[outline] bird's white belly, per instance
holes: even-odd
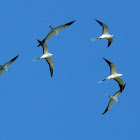
[[[121,74],[113,74],[115,75],[111,75],[107,78],[109,79],[113,79],[121,76],[119,75]]]
[[[103,39],[107,39],[112,38],[111,35],[108,34],[104,34],[98,38]]]
[[[47,58],[52,56],[54,54],[47,53],[49,54],[45,54],[40,58]]]

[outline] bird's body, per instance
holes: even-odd
[[[116,93],[114,96],[107,95],[110,99],[115,101],[118,102],[118,100],[116,96],[115,97]],[[117,93],[118,93],[118,92],[117,91]]]
[[[123,80],[120,78],[118,77],[122,76],[122,74],[118,74],[116,71],[116,66],[112,63],[106,59],[104,57],[104,59],[108,64],[110,67],[110,76],[109,76],[105,79],[97,83],[100,83],[106,80],[113,79],[118,82],[119,86],[120,86],[120,90],[122,90],[123,84]]]
[[[55,35],[59,36],[59,31],[69,26],[76,21],[74,19],[74,21],[67,23],[63,25],[59,26],[55,28],[54,28],[50,25],[48,26],[52,29],[51,30],[48,34],[42,41],[42,43],[44,43],[48,41],[52,36],[52,35],[57,34]],[[42,44],[37,45],[39,46]]]
[[[0,68],[6,71],[8,71],[7,66],[3,66]]]
[[[7,67],[13,63],[17,58],[19,55],[18,55],[12,59],[8,62],[3,65],[0,65],[0,77],[2,75],[3,71],[8,71],[8,68]]]
[[[103,32],[101,36],[96,38],[91,38],[91,41],[94,41],[100,39],[108,39],[108,48],[110,46],[113,40],[113,36],[115,36],[108,33],[108,28],[109,30],[108,26],[98,20],[94,19],[103,27]]]
[[[119,102],[117,98],[123,91],[125,87],[126,84],[124,84],[122,88],[123,89],[121,89],[112,96],[108,95],[107,95],[110,99],[110,100],[107,107],[102,115],[106,113],[112,106],[114,102],[114,101]]]
[[[99,39],[110,39],[114,36],[109,34],[108,34],[104,34],[100,36]]]
[[[48,47],[45,43],[44,45],[44,42],[43,42],[39,40],[38,39],[39,44],[43,47],[43,55],[41,57],[34,59],[34,61],[40,59],[44,59],[48,62],[50,70],[51,76],[52,78],[53,73],[54,65],[53,61],[50,57],[54,55],[48,52]]]
[[[109,76],[105,79],[97,83],[100,83],[106,80],[118,78],[118,77],[122,76],[122,74],[118,74],[117,73],[113,74]]]
[[[46,59],[54,55],[50,53],[46,53],[48,54],[44,54],[40,57],[35,59],[35,60],[42,59]]]
[[[52,28],[49,24],[49,28],[50,26],[54,35],[55,33],[58,37],[59,36],[59,32],[58,34],[59,30],[56,28]]]

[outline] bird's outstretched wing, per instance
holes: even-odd
[[[43,41],[37,40],[39,43],[43,48],[43,53],[45,53],[43,54],[48,53],[48,47]]]
[[[115,100],[111,99],[110,100],[107,107],[103,113],[102,115],[106,113],[112,106],[114,101]]]
[[[108,64],[110,67],[110,71],[111,75],[115,74],[116,72],[116,66],[112,63],[106,59],[104,58],[103,58]]]
[[[60,26],[55,28],[57,31],[61,30],[69,26],[75,22],[75,21],[76,20],[72,21],[63,25]]]
[[[4,70],[2,67],[0,70],[0,76],[1,76]]]
[[[106,34],[108,34],[108,29],[109,29],[107,25],[96,19],[95,19],[103,28],[103,32],[101,33]]]
[[[6,67],[10,65],[16,60],[19,55],[18,55],[12,59],[8,62],[3,65]]]
[[[50,70],[51,76],[52,77],[53,76],[54,66],[53,60],[49,57],[50,58],[46,58],[47,63],[48,62]]]
[[[112,38],[109,38],[108,41],[108,48],[110,46],[113,40],[113,36]]]
[[[123,80],[120,78],[118,77],[113,79],[117,82],[118,82],[120,89],[121,92],[123,89]]]
[[[48,41],[53,35],[54,34],[56,33],[54,32],[53,30],[49,32],[48,35],[44,38],[42,42],[44,43]],[[37,45],[40,46],[40,45],[41,44]]]
[[[48,41],[55,33],[55,31],[53,30],[51,30],[48,34],[42,41],[44,43]],[[56,27],[55,30],[57,30],[58,31],[63,29],[69,26],[73,23],[75,22],[75,20],[73,21],[60,26]],[[42,44],[40,44],[36,47],[38,47]],[[48,25],[52,28],[51,29],[53,29],[50,25]]]
[[[113,96],[117,98],[123,91],[125,87],[126,83],[125,83],[122,88],[123,89],[121,89],[113,95]]]

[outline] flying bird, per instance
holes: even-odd
[[[110,46],[113,40],[113,36],[115,35],[110,35],[108,32],[108,28],[109,30],[108,26],[96,19],[95,20],[103,27],[103,31],[101,36],[96,38],[91,38],[91,41],[94,41],[100,39],[108,39],[108,48]]]
[[[118,74],[116,71],[116,66],[112,63],[106,59],[104,58],[103,58],[108,64],[110,67],[110,76],[109,76],[105,79],[97,83],[100,83],[106,80],[113,79],[118,82],[120,89],[121,92],[123,88],[123,80],[120,78],[118,77],[122,76],[122,74]]]
[[[43,47],[43,55],[41,57],[34,59],[34,61],[40,59],[45,59],[49,65],[51,76],[52,77],[54,69],[54,65],[53,61],[50,57],[54,55],[48,52],[48,47],[45,43],[44,45],[44,42],[43,42],[39,40],[38,39],[39,44]]]
[[[107,95],[110,99],[110,100],[107,107],[103,113],[102,115],[106,113],[112,106],[114,102],[114,101],[119,102],[117,98],[123,91],[125,87],[126,83],[125,83],[122,89],[123,90],[120,90],[113,95],[114,96]]]
[[[53,34],[57,34],[55,35],[59,36],[59,33],[58,32],[63,29],[65,29],[65,28],[70,26],[71,24],[75,22],[75,19],[74,21],[67,23],[63,25],[59,26],[55,28],[54,28],[50,25],[48,26],[52,29],[51,30],[48,34],[42,41],[44,43],[48,41],[52,36]],[[36,47],[38,47],[42,44],[38,43],[40,44]]]
[[[8,62],[3,65],[0,65],[0,77],[2,75],[3,71],[8,71],[7,67],[13,63],[17,58],[19,55],[18,55],[12,59]]]

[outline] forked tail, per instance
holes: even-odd
[[[111,99],[111,96],[107,94],[104,95],[107,96]]]
[[[97,83],[100,83],[108,79],[105,79],[103,80]]]
[[[39,59],[40,59],[42,58],[37,58],[32,61],[35,61]]]
[[[89,40],[94,41],[100,39],[99,37],[95,38],[92,38]]]

